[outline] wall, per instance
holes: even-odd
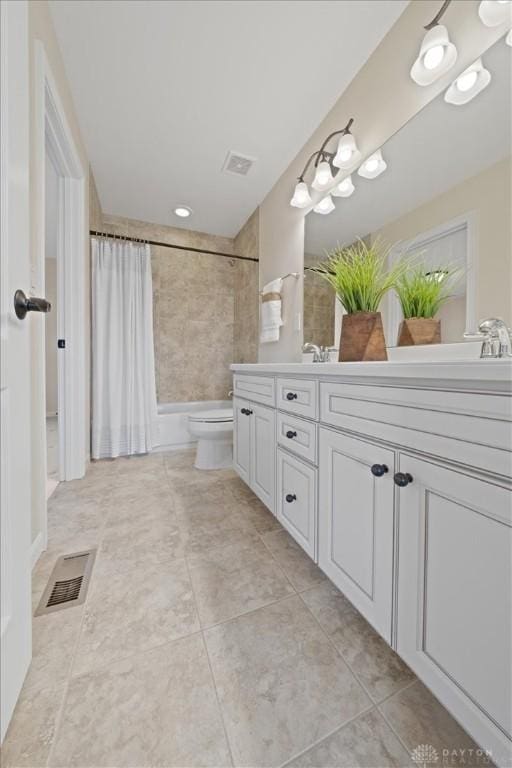
[[[421,88],[410,79],[409,72],[425,33],[423,27],[439,10],[439,0],[423,0],[419,2],[411,2],[312,136],[274,186],[260,206],[260,286],[278,276],[293,271],[303,272],[304,218],[307,211],[290,208],[289,203],[297,177],[310,154],[318,148],[329,133],[345,125],[349,117],[355,118],[353,130],[364,157],[381,146],[414,115],[449,85],[453,79],[472,63],[506,32],[506,24],[490,29],[479,21],[477,0],[453,0],[444,19],[459,53],[455,68],[430,86]],[[301,357],[302,332],[298,321],[303,309],[303,294],[302,281],[285,281],[284,296],[285,325],[279,342],[259,346],[260,362],[299,361]]]
[[[92,170],[89,166],[89,230],[100,231],[103,224],[103,213],[97,190],[97,188]]]
[[[233,362],[242,363],[256,363],[258,358],[259,308],[258,275],[258,263],[253,261],[238,261],[235,273],[234,298],[234,337]],[[246,258],[259,259],[259,211],[257,208],[234,239],[234,253]]]
[[[222,256],[159,246],[151,246],[152,259],[155,360],[158,402],[166,402],[225,399],[233,385],[229,366],[234,360],[235,328],[235,293],[242,285],[249,305],[253,287],[252,303],[257,302],[256,264]],[[105,215],[102,228],[105,232],[215,251],[235,254],[233,239]],[[255,253],[254,220],[245,232],[241,233],[239,242],[247,253]],[[236,343],[244,341],[255,350],[256,342],[250,339],[250,327],[245,325]],[[238,313],[245,316],[240,307]]]
[[[57,345],[57,262],[56,258],[58,230],[58,208],[59,178],[51,160],[46,153],[45,164],[45,296],[50,302],[53,310],[45,317],[45,356],[46,384],[46,415],[56,415],[58,408]]]
[[[335,292],[326,280],[308,270],[304,279],[304,315],[303,330],[304,342],[311,342],[318,345],[330,347],[334,345],[335,305]]]
[[[88,213],[88,162],[61,56],[54,30],[47,0],[29,0],[29,40],[30,60],[29,64],[30,96],[30,242],[33,270],[33,283],[31,287],[36,295],[44,295],[44,272],[40,268],[40,241],[45,219],[44,202],[45,195],[44,180],[39,171],[37,123],[34,118],[37,95],[35,84],[35,41],[42,43],[80,160],[85,171],[84,240],[86,254],[84,299],[86,336],[84,378],[86,383],[84,405],[86,425],[90,419],[89,359],[90,355],[90,303]],[[45,315],[31,318],[31,346],[32,368],[31,393],[31,415],[32,433],[30,437],[31,452],[32,502],[32,543],[45,528],[46,507],[46,481],[44,463],[46,444],[45,413],[46,407],[44,392],[45,385],[44,334]],[[89,431],[86,435],[86,449],[89,454]]]
[[[512,326],[512,258],[511,225],[512,208],[511,179],[512,168],[510,157],[459,184],[437,197],[389,224],[378,233],[387,242],[392,244],[402,240],[408,240],[421,233],[443,224],[467,212],[474,212],[476,220],[476,314],[478,319],[494,316],[503,318]],[[445,324],[448,328],[450,308],[445,314]],[[458,328],[460,338],[460,322]]]

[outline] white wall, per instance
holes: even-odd
[[[45,165],[45,296],[51,303],[52,309],[45,319],[46,388],[46,416],[57,413],[58,405],[57,350],[57,262],[56,258],[57,248],[58,222],[58,176],[52,162],[47,155]]]
[[[410,79],[409,72],[425,33],[423,28],[439,10],[439,0],[423,0],[419,2],[411,2],[313,135],[275,185],[260,206],[260,287],[273,278],[291,271],[303,272],[304,218],[306,211],[291,208],[289,203],[296,180],[310,154],[317,149],[328,134],[344,126],[350,117],[355,118],[354,129],[361,152],[366,156],[381,146],[410,119],[449,85],[453,79],[472,63],[506,32],[506,25],[489,29],[479,21],[477,0],[456,0],[450,5],[445,18],[452,39],[460,52],[454,69],[431,86],[421,88]],[[259,345],[259,361],[299,361],[301,357],[302,331],[294,329],[294,319],[303,310],[302,281],[287,281],[284,292],[284,306],[287,320],[278,343]]]

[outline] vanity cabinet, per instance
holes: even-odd
[[[275,458],[276,454],[275,427],[275,410],[253,402],[235,398],[233,402],[234,422],[234,440],[233,449],[235,470],[272,513],[274,513],[275,489]]]
[[[316,511],[316,470],[278,447],[277,458],[277,483],[276,514],[278,519],[281,523],[314,561],[317,562],[316,543],[317,524]]]
[[[465,726],[480,744],[489,743],[489,730],[493,731],[494,743],[502,745],[501,754],[505,754],[511,737],[512,625],[511,605],[512,549],[512,513],[510,493],[501,485],[402,452],[399,458],[401,472],[410,482],[397,490],[399,537],[397,636],[397,651],[418,675]],[[498,749],[492,750],[499,763]]]
[[[319,440],[320,487],[319,492],[319,566],[387,641],[391,643],[393,580],[394,486],[395,452],[370,441],[361,440],[321,426]]]

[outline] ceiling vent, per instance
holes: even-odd
[[[238,152],[230,151],[228,153],[222,169],[223,171],[238,175],[246,176],[250,170],[256,159],[242,155]]]

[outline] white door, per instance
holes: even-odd
[[[249,412],[249,403],[235,397],[233,404],[234,419],[233,448],[234,468],[244,482],[249,485],[250,483],[250,460],[251,462],[250,448],[251,416]]]
[[[274,513],[276,440],[275,429],[275,410],[259,405],[251,404],[250,407],[252,424],[251,425],[251,488],[272,513]]]
[[[28,115],[29,104],[28,81],[28,48],[27,3],[23,0],[10,0],[0,4],[1,22],[1,92],[0,173],[1,195],[0,239],[1,245],[0,268],[1,285],[0,306],[1,342],[1,435],[0,439],[1,537],[1,735],[3,739],[31,659],[30,519],[31,502],[30,435],[30,315],[23,320],[17,320],[13,310],[13,298],[16,289],[22,289],[28,294],[30,285],[28,164],[29,160]]]
[[[393,577],[394,482],[394,452],[378,445],[321,428],[320,437],[319,519],[323,522],[319,527],[319,566],[387,641],[391,642]]]
[[[316,470],[278,448],[277,455],[277,481],[276,516],[281,523],[312,559],[316,561],[316,530],[317,526],[316,515]]]
[[[492,760],[497,765],[512,765],[512,649],[512,500],[510,490],[454,470],[401,454],[400,467],[403,474],[409,473],[412,480],[399,490],[399,539],[398,652],[482,747],[492,750]]]

